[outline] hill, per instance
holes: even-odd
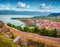
[[[17,47],[19,46],[15,44],[11,41],[6,38],[3,33],[0,32],[0,47]]]
[[[43,36],[37,34],[25,32],[18,30],[12,27],[10,27],[5,24],[1,22],[0,23],[0,30],[2,33],[6,33],[4,35],[7,34],[9,37],[12,32],[15,37],[21,36],[20,37],[19,41],[18,41],[15,43],[20,42],[17,44],[23,43],[21,44],[26,44],[27,43],[27,47],[28,47],[28,45],[35,45],[33,46],[35,47],[40,47],[38,46],[42,47],[46,47],[44,46],[49,47],[60,47],[60,38],[55,38],[51,37]],[[1,36],[1,34],[0,34],[0,38],[3,38],[1,39],[0,39],[0,43],[1,45],[0,46],[3,47],[16,47],[14,43],[12,41],[8,41],[10,40],[4,36]],[[32,46],[30,46],[30,47],[34,47]],[[26,40],[28,41],[25,41]],[[4,43],[1,43],[2,42]],[[24,47],[25,47],[25,46],[24,45]]]
[[[51,13],[48,12],[36,12],[32,11],[34,12],[30,11],[19,11],[7,10],[0,10],[0,15],[40,15],[41,17],[41,15],[45,16]]]
[[[47,16],[51,17],[55,17],[60,16],[60,13],[52,13]]]

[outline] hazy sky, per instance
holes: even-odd
[[[44,12],[60,12],[60,0],[0,0],[0,10],[8,10],[21,11],[36,11],[39,12],[37,11]]]

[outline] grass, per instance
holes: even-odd
[[[15,45],[13,42],[9,40],[0,32],[0,47],[18,47],[18,45]]]

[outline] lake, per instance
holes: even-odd
[[[21,21],[17,20],[13,20],[10,18],[21,18],[25,17],[29,18],[30,17],[34,17],[32,16],[31,16],[27,15],[29,16],[23,15],[0,15],[0,21],[2,21],[7,24],[8,23],[9,23],[13,24],[17,26],[21,26],[23,29],[25,26],[25,24]]]

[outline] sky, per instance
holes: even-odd
[[[0,10],[8,10],[21,11],[29,11],[42,12],[55,12],[60,13],[60,0],[0,0]]]

